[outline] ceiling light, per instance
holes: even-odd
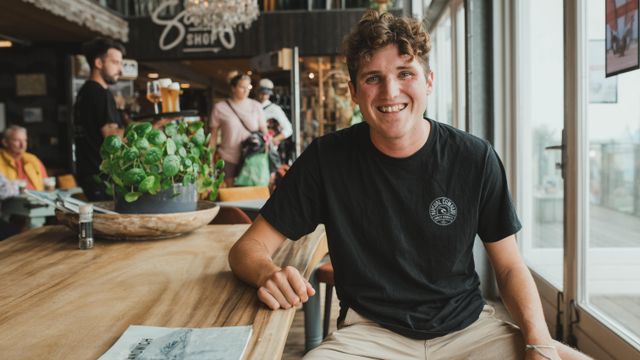
[[[7,48],[12,47],[13,43],[11,41],[7,40],[0,40],[0,48]]]
[[[312,72],[310,72],[308,76],[310,78],[308,79],[313,79],[315,78],[315,74]]]
[[[182,89],[186,89],[190,88],[190,84],[188,83],[181,83],[180,86]]]
[[[147,77],[151,79],[155,79],[159,78],[159,74],[157,73],[149,73],[148,72]]]

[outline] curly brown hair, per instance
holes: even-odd
[[[413,18],[397,17],[389,13],[379,13],[373,10],[368,10],[362,17],[359,22],[345,38],[343,42],[344,53],[346,57],[349,74],[352,82],[356,86],[358,69],[363,61],[369,61],[375,51],[392,44],[397,46],[401,54],[416,57],[425,69],[425,74],[429,74],[429,53],[431,49],[431,38],[424,28],[421,22]]]

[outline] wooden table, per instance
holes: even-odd
[[[258,302],[255,290],[236,279],[230,271],[227,259],[229,250],[248,225],[209,225],[190,234],[175,239],[131,242],[114,242],[98,240],[92,250],[78,250],[75,234],[62,226],[46,226],[17,235],[0,243],[0,356],[6,359],[96,359],[106,351],[131,324],[174,327],[209,327],[253,324],[253,332],[244,359],[280,359],[296,309],[271,311]],[[323,244],[324,230],[320,226],[315,232],[296,242],[287,240],[274,256],[276,263],[295,266],[308,277],[312,266],[327,249]]]

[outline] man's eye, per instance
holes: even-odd
[[[379,80],[379,76],[375,75],[371,75],[373,76],[368,76],[365,80],[365,82],[369,84],[378,82]]]
[[[413,73],[408,71],[401,71],[399,77],[402,79],[409,78],[413,76]]]

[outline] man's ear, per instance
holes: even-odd
[[[349,81],[348,84],[351,97],[352,101],[357,104],[356,91],[355,87],[352,81]]]
[[[102,69],[102,68],[104,64],[102,58],[98,56],[94,60],[94,68],[97,69]]]
[[[431,95],[433,90],[434,74],[434,72],[430,70],[426,77],[427,87],[427,95]]]

